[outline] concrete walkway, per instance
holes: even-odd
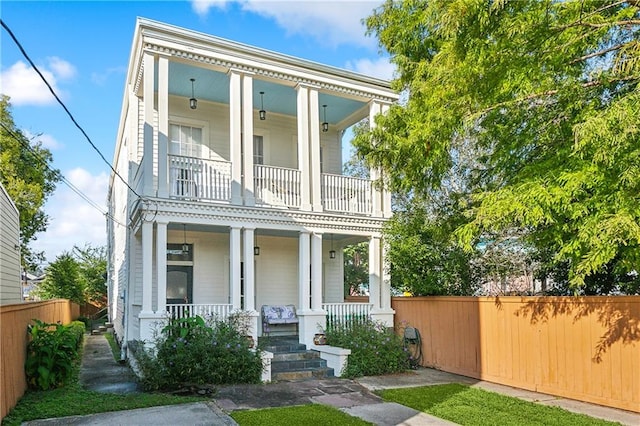
[[[48,425],[233,425],[237,424],[227,413],[237,410],[287,406],[317,403],[335,407],[351,415],[381,426],[410,425],[449,425],[454,424],[399,404],[382,401],[373,391],[391,388],[420,386],[449,383],[462,383],[538,403],[558,406],[567,410],[628,425],[640,426],[640,415],[633,413],[498,385],[427,368],[417,370],[395,375],[364,377],[357,380],[337,379],[312,380],[297,382],[287,382],[259,385],[237,385],[219,387],[213,401],[104,413],[93,415],[31,421],[24,424],[33,426]],[[102,392],[119,393],[139,392],[134,377],[128,367],[114,361],[109,345],[104,336],[87,336],[80,378],[85,388]]]

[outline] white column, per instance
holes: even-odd
[[[297,93],[297,123],[298,131],[297,135],[298,143],[298,168],[301,174],[300,180],[301,194],[301,210],[311,210],[310,191],[309,149],[309,132],[308,87],[299,85],[296,87]]]
[[[390,190],[386,184],[382,190],[382,206],[383,216],[386,218],[390,218],[392,215],[392,196]],[[386,114],[389,109],[389,105],[384,103],[381,107],[381,113]],[[384,255],[383,258],[384,260]]]
[[[142,313],[147,314],[152,314],[152,294],[153,290],[152,285],[153,245],[153,223],[148,221],[143,221],[141,228],[142,236]]]
[[[376,236],[371,236],[369,244],[369,298],[374,310],[380,310],[380,237]]]
[[[167,198],[169,189],[168,172],[168,134],[169,130],[168,97],[169,62],[168,57],[160,56],[158,64],[158,173],[158,197],[163,198]]]
[[[238,227],[230,227],[230,253],[229,257],[230,261],[230,302],[233,310],[240,310],[241,288],[241,237],[240,239],[241,229]]]
[[[310,233],[306,231],[301,231],[299,237],[299,265],[298,269],[299,289],[299,294],[298,311],[308,311],[310,307]]]
[[[311,236],[311,309],[314,311],[322,310],[322,233],[313,233]]]
[[[311,182],[311,201],[313,211],[323,211],[321,195],[321,181],[320,158],[320,128],[318,91],[312,88],[309,93],[310,137],[310,152],[311,166],[310,170]]]
[[[254,262],[254,228],[245,228],[244,231],[244,289],[244,311],[255,311],[255,273]]]
[[[166,295],[167,273],[167,258],[166,254],[167,244],[167,228],[168,222],[164,221],[156,221],[156,264],[157,270],[156,274],[157,278],[157,298],[156,313],[163,314],[166,310]]]
[[[253,78],[245,73],[242,77],[242,126],[244,153],[243,163],[244,179],[243,178],[244,206],[255,206],[254,182],[253,159],[253,141],[254,137],[253,124]]]
[[[153,137],[154,131],[153,127],[154,119],[154,79],[155,57],[146,51],[143,56],[144,67],[143,84],[143,97],[144,113],[143,136],[143,162],[144,160],[143,180],[144,184],[143,195],[155,195],[153,184],[153,169],[154,157],[153,159],[154,147]]]
[[[381,258],[380,267],[380,274],[381,278],[380,287],[380,295],[381,309],[386,311],[391,310],[391,286],[390,265],[388,259],[388,243],[383,239],[380,243]]]
[[[372,189],[372,215],[375,217],[382,217],[382,197],[381,192],[377,185],[374,185]],[[369,119],[370,127],[372,130],[375,126],[375,116],[380,113],[380,104],[374,101],[370,103],[369,112]],[[380,170],[376,167],[370,168],[370,177],[372,181],[377,181],[380,177]]]
[[[229,147],[231,166],[231,203],[237,205],[242,204],[242,176],[241,139],[242,135],[241,118],[242,114],[241,107],[241,74],[234,70],[230,70],[229,73],[229,106],[230,126],[229,130],[230,136]]]

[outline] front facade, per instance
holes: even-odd
[[[22,294],[20,276],[21,267],[20,264],[20,232],[19,213],[14,203],[0,182],[0,305],[5,304],[9,304],[22,302]]]
[[[314,334],[326,324],[326,315],[347,315],[364,312],[392,326],[393,322],[389,283],[380,229],[391,214],[390,195],[369,181],[342,175],[342,137],[347,127],[383,112],[398,99],[388,82],[140,18],[134,35],[119,130],[108,197],[111,218],[108,227],[110,316],[120,341],[151,340],[158,322],[169,316],[195,314],[225,316],[238,311],[245,312],[254,338],[262,334],[260,312],[262,305],[294,305],[300,324],[277,326],[282,333],[299,333],[300,343],[311,344]],[[363,241],[369,241],[370,304],[344,304],[342,247]],[[371,170],[372,179],[380,175]]]

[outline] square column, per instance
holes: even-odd
[[[241,122],[242,113],[241,108],[241,74],[235,70],[230,70],[228,74],[229,76],[229,114],[230,118],[229,131],[230,136],[229,145],[229,149],[231,165],[231,203],[235,205],[242,205],[242,178],[241,137],[242,133]]]
[[[385,184],[382,189],[382,213],[385,218],[390,218],[392,215],[392,196],[391,192],[385,182]],[[381,107],[381,114],[386,114],[389,109],[389,105],[384,103]],[[383,179],[388,180],[388,178],[381,172]],[[383,254],[383,263],[385,258]]]
[[[316,311],[322,311],[322,234],[318,234],[314,232],[311,236],[311,310]]]
[[[153,184],[154,142],[154,109],[155,57],[146,51],[143,55],[144,72],[143,79],[143,100],[144,114],[143,119],[144,121],[143,128],[143,195],[155,195]]]
[[[240,310],[241,304],[240,305],[241,297],[241,228],[237,227],[230,227],[230,249],[229,253],[230,265],[230,303],[234,311]]]
[[[319,106],[318,91],[312,88],[309,93],[310,137],[310,152],[311,168],[310,172],[311,180],[311,201],[313,211],[323,211],[321,188],[320,145],[320,131]]]
[[[389,247],[386,241],[382,240],[380,248],[381,252],[380,277],[381,277],[380,286],[380,308],[378,312],[372,314],[372,317],[377,321],[381,321],[388,327],[394,327],[394,318],[395,312],[391,307],[391,296],[390,265],[388,261],[387,255]]]
[[[244,287],[244,310],[250,312],[255,311],[255,272],[254,247],[254,228],[244,228]]]
[[[169,190],[168,165],[169,115],[168,109],[169,109],[168,91],[169,81],[169,62],[168,58],[164,56],[160,56],[158,62],[158,173],[158,197],[163,198],[168,198]]]
[[[296,86],[297,94],[297,116],[298,168],[301,174],[300,180],[301,200],[301,210],[311,211],[310,190],[310,174],[309,151],[309,113],[308,108],[309,100],[308,87],[301,85]]]
[[[152,285],[153,245],[153,223],[148,221],[143,221],[141,226],[142,238],[142,309],[141,313],[149,314],[153,313],[152,304],[152,294],[153,290]]]
[[[157,270],[156,274],[157,278],[157,296],[156,313],[164,315],[166,311],[166,298],[167,276],[167,257],[166,253],[167,245],[167,228],[168,222],[160,221],[156,221],[156,266]]]
[[[242,135],[244,151],[243,154],[243,189],[244,205],[249,206],[255,206],[254,182],[253,147],[254,132],[253,125],[253,79],[251,75],[242,74]]]
[[[308,311],[310,308],[310,264],[310,233],[306,231],[301,231],[299,237],[299,258],[298,275],[299,283],[298,287],[299,289],[298,312],[303,311]]]
[[[372,185],[372,215],[375,217],[382,217],[382,195],[380,190],[377,185]],[[371,130],[375,127],[375,118],[381,111],[381,107],[379,103],[375,102],[371,102],[369,108],[369,120]],[[377,181],[381,177],[381,173],[378,167],[374,167],[370,169],[370,177],[373,182]]]
[[[380,236],[371,236],[369,243],[369,287],[370,301],[373,305],[373,311],[378,311],[380,308],[380,262]]]

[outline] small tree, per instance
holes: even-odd
[[[85,296],[86,300],[101,306],[105,306],[107,301],[106,273],[107,269],[107,263],[106,250],[104,246],[94,247],[88,244],[83,248],[74,245],[73,254],[77,261],[81,278],[84,282]]]
[[[46,269],[46,277],[40,285],[36,293],[40,298],[45,299],[63,298],[68,299],[76,303],[81,304],[85,302],[85,280],[82,279],[78,262],[70,253],[64,252],[55,259]]]

